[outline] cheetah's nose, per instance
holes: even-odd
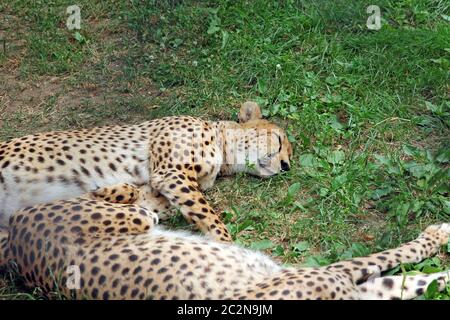
[[[288,163],[283,160],[281,160],[281,170],[284,171],[289,171],[290,169],[290,167]]]

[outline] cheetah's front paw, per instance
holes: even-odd
[[[93,199],[101,200],[112,203],[131,204],[135,203],[139,196],[140,192],[138,188],[133,185],[125,183],[118,184],[106,187],[100,188],[92,192]]]

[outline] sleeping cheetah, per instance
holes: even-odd
[[[24,207],[56,200],[69,199],[99,188],[119,183],[130,183],[140,186],[146,186],[146,190],[159,198],[152,210],[164,217],[163,213],[171,207],[178,208],[187,220],[196,224],[199,229],[217,241],[228,242],[232,240],[225,226],[205,199],[201,191],[211,187],[218,175],[228,175],[239,172],[245,172],[263,177],[270,176],[289,169],[292,148],[284,132],[272,123],[262,119],[260,109],[255,102],[247,102],[242,105],[239,115],[239,123],[228,121],[211,122],[187,116],[161,118],[135,125],[109,126],[83,130],[35,134],[0,143],[0,226],[6,226],[10,215]]]
[[[447,243],[450,232],[450,224],[433,225],[429,227],[415,240],[393,249],[363,257],[335,263],[325,267],[299,269],[282,267],[265,255],[233,245],[220,243],[182,232],[166,231],[155,226],[158,220],[156,214],[138,205],[143,201],[152,202],[131,185],[117,185],[70,200],[63,200],[34,206],[18,212],[10,218],[9,233],[0,234],[0,266],[10,260],[15,262],[27,285],[40,287],[47,293],[58,292],[66,297],[80,299],[312,299],[411,299],[423,293],[432,280],[437,280],[441,291],[449,280],[450,271],[427,275],[407,276],[380,276],[380,273],[402,263],[414,263],[437,253],[441,245]],[[109,203],[98,199],[98,194],[109,196],[113,192],[120,196],[120,203]]]

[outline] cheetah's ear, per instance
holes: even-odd
[[[243,123],[252,120],[260,119],[262,118],[262,114],[260,108],[257,103],[256,103],[252,101],[248,101],[244,103],[243,103],[240,109],[238,119],[239,117],[239,122]]]

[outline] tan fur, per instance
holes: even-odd
[[[213,122],[186,116],[157,119],[136,125],[110,126],[72,131],[40,133],[0,143],[0,225],[6,226],[9,215],[24,207],[56,200],[69,199],[99,188],[119,183],[130,183],[144,187],[151,197],[159,197],[158,203],[153,202],[151,209],[165,219],[170,208],[178,208],[185,217],[211,238],[223,242],[231,242],[231,236],[217,214],[205,199],[202,191],[212,186],[217,176],[243,172],[261,176],[270,176],[289,169],[289,159],[292,154],[292,148],[283,131],[273,124],[261,118],[261,113],[257,104],[248,102],[242,106],[242,112],[247,116],[243,123],[225,121]],[[236,154],[250,154],[252,166],[247,166],[244,158],[239,162],[234,161]]]
[[[397,248],[363,257],[340,262],[322,268],[284,268],[260,253],[179,232],[164,231],[155,226],[157,219],[156,214],[139,206],[140,201],[152,202],[152,198],[141,199],[135,186],[118,184],[74,199],[33,206],[18,212],[10,219],[9,234],[0,234],[0,264],[5,264],[7,260],[13,260],[28,286],[40,287],[47,293],[57,291],[67,297],[95,299],[356,299],[387,299],[412,298],[423,292],[432,277],[409,277],[403,286],[400,277],[379,277],[379,273],[402,263],[417,262],[438,252],[440,246],[447,243],[450,232],[450,224],[430,226],[416,239]],[[439,280],[441,290],[449,279],[445,274],[436,274],[434,278]],[[80,288],[73,289],[74,270],[80,273]],[[109,203],[102,200],[107,198],[115,203]]]

